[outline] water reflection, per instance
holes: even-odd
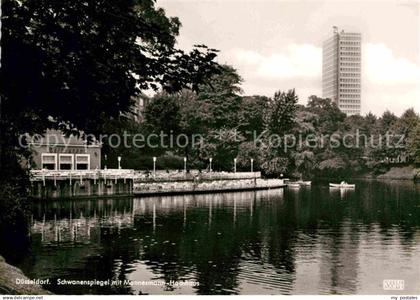
[[[174,281],[196,281],[200,285],[176,287],[166,285],[132,286],[123,285],[99,287],[53,285],[49,287],[54,293],[77,294],[145,294],[185,293],[217,294],[383,294],[382,279],[405,279],[406,293],[419,293],[420,236],[419,189],[411,183],[360,182],[356,190],[343,193],[331,192],[326,185],[317,185],[297,191],[279,189],[254,192],[119,199],[41,203],[34,206],[32,229],[32,255],[24,260],[20,266],[29,277],[58,279],[139,280],[167,283]]]

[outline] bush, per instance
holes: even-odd
[[[0,243],[0,254],[10,261],[15,261],[22,257],[24,252],[26,252],[29,246],[29,227],[28,216],[29,208],[27,198],[20,195],[19,191],[21,187],[3,183],[0,186]]]
[[[29,233],[29,214],[30,210],[28,198],[29,177],[25,169],[22,168],[19,157],[14,153],[10,151],[3,152],[2,169],[0,180],[0,253],[7,261],[16,262],[24,256],[23,254],[27,251],[30,244]]]

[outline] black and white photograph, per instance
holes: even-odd
[[[420,0],[1,0],[0,27],[0,300],[68,299],[137,296],[157,297],[218,295],[261,296],[277,295],[280,299],[360,299],[419,300],[420,294]]]

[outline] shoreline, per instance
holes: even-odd
[[[261,172],[243,172],[233,173],[225,172],[186,174],[160,172],[156,178],[149,178],[145,177],[137,171],[137,176],[134,170],[108,170],[102,179],[98,174],[90,172],[79,172],[79,179],[65,172],[50,172],[46,174],[42,172],[38,175],[37,179],[32,181],[30,198],[35,200],[58,199],[70,199],[128,197],[161,195],[230,192],[279,188],[286,186],[284,179],[262,178]],[[339,176],[335,177],[325,176],[312,176],[312,180],[317,181],[327,180],[340,181],[346,178],[350,180],[387,180],[420,182],[420,169],[413,166],[404,167],[394,167],[383,174],[375,175],[371,172],[350,176]],[[126,173],[132,175],[123,178]]]
[[[391,168],[388,172],[376,176],[372,174],[367,174],[367,177],[370,177],[374,179],[381,180],[394,180],[405,181],[407,180],[417,182],[420,180],[420,169],[413,166],[408,166],[404,167],[395,167]]]
[[[388,180],[403,181],[407,181],[420,182],[420,169],[412,166],[405,167],[394,167],[385,173],[377,175],[370,173],[366,173],[358,175],[350,176],[347,178],[357,180]],[[323,180],[332,179],[332,177],[324,177],[322,176],[317,178]]]

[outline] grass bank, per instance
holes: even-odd
[[[381,179],[402,180],[420,180],[420,169],[412,166],[407,166],[405,167],[394,167],[392,168],[387,172],[376,177],[377,179]]]

